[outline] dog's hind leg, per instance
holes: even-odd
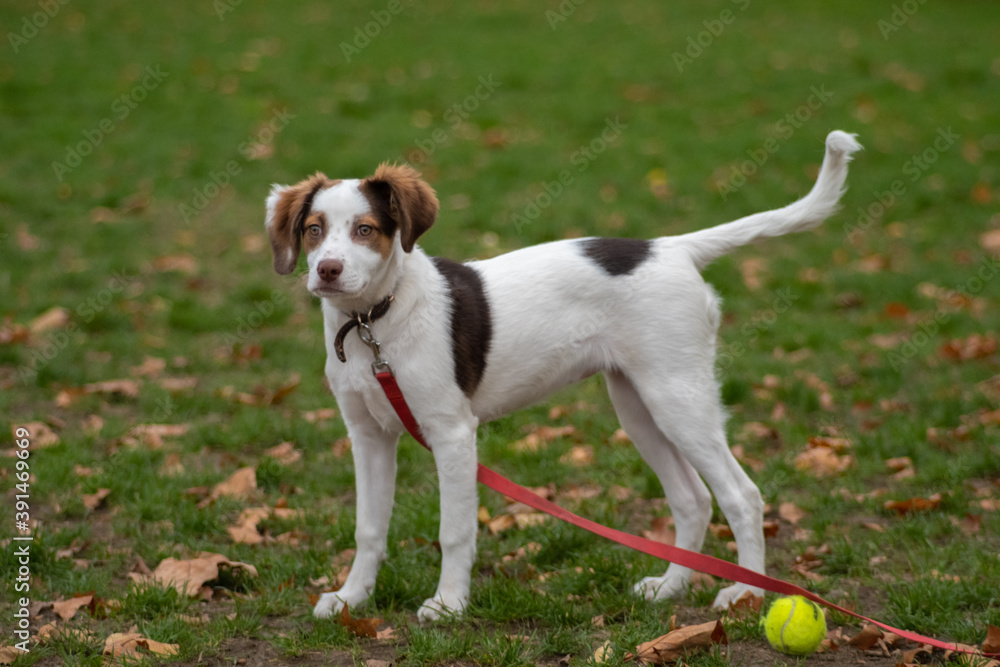
[[[700,551],[712,513],[710,493],[696,471],[662,433],[634,387],[624,374],[613,371],[606,374],[608,390],[621,424],[645,460],[655,472],[662,485],[674,518],[676,535],[675,546],[694,551]],[[691,569],[671,563],[665,574],[658,577],[646,577],[636,584],[634,589],[637,594],[651,600],[681,597],[690,585]]]
[[[647,366],[632,374],[631,381],[660,431],[705,480],[714,495],[734,534],[738,549],[739,565],[764,574],[763,501],[758,489],[731,453],[726,442],[723,410],[712,368],[696,369],[651,369]],[[762,596],[761,589],[742,584],[735,584],[720,591],[712,606],[725,609],[748,591]]]

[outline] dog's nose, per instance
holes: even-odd
[[[329,282],[335,281],[342,272],[344,267],[342,262],[338,260],[328,259],[320,262],[317,267],[317,273],[322,280]]]

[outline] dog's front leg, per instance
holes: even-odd
[[[442,567],[440,580],[436,593],[422,604],[417,615],[423,621],[435,620],[445,615],[462,613],[468,603],[471,573],[476,551],[477,513],[477,486],[476,421],[471,415],[467,423],[453,425],[449,428],[425,428],[425,434],[433,449],[439,479],[441,508],[439,537],[442,553]]]
[[[398,434],[387,433],[374,424],[349,425],[355,470],[357,499],[355,536],[357,552],[346,582],[339,591],[323,594],[313,610],[317,618],[326,618],[339,613],[345,604],[353,608],[366,602],[374,588],[379,567],[386,555],[387,537],[393,504],[396,475],[396,457]]]

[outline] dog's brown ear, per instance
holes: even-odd
[[[432,187],[423,180],[419,172],[407,165],[399,165],[384,163],[378,167],[373,175],[362,182],[360,189],[369,200],[376,216],[385,216],[399,228],[402,248],[406,252],[411,252],[417,239],[432,226],[436,219],[439,209],[439,202]]]
[[[291,274],[296,266],[300,251],[304,223],[311,209],[313,200],[317,192],[329,184],[329,179],[318,171],[315,175],[292,186],[273,185],[267,201],[266,227],[268,231],[273,252],[273,265],[276,272],[283,275]]]

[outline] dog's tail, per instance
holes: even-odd
[[[862,148],[853,135],[840,131],[833,131],[827,136],[825,157],[816,182],[809,194],[803,198],[783,208],[758,213],[711,228],[676,237],[675,242],[687,247],[697,267],[701,269],[714,260],[737,248],[757,240],[815,228],[838,209],[838,201],[845,190],[844,185],[847,174],[847,166],[854,152]]]

